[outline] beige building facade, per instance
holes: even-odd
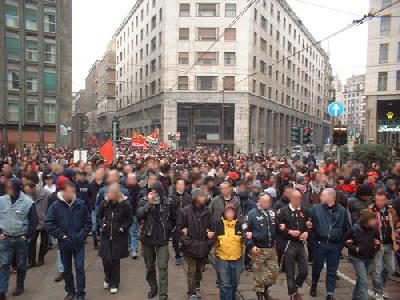
[[[321,146],[329,133],[330,122],[326,113],[331,81],[331,69],[328,56],[320,46],[310,47],[316,41],[284,0],[256,1],[244,15],[234,22],[247,5],[246,1],[223,0],[216,1],[138,0],[115,34],[116,46],[116,114],[121,117],[121,126],[127,135],[137,132],[148,134],[158,127],[165,141],[169,133],[181,132],[180,146],[206,145],[215,146],[223,145],[232,150],[246,152],[272,149],[279,153],[291,145],[291,126],[311,126],[314,130],[314,142]]]

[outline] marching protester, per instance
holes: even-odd
[[[64,271],[65,290],[67,293],[65,300],[84,300],[86,292],[85,289],[86,285],[85,270],[85,248],[84,243],[92,227],[90,213],[85,203],[76,197],[76,188],[74,183],[67,181],[61,188],[57,195],[57,200],[50,206],[45,223],[46,228],[50,234],[57,238]],[[74,260],[76,275],[76,286],[72,269],[72,260]]]
[[[139,208],[137,213],[137,217],[142,223],[141,241],[143,249],[143,255],[146,267],[146,279],[150,287],[148,295],[149,299],[155,298],[159,293],[160,300],[168,300],[168,267],[169,253],[168,246],[172,228],[176,227],[176,208],[173,202],[165,194],[164,186],[160,182],[156,181],[148,186],[149,194],[140,200]],[[159,280],[157,283],[156,262],[158,267]]]
[[[368,289],[368,275],[375,272],[375,261],[374,259],[377,252],[380,248],[381,242],[379,233],[376,229],[377,220],[375,214],[368,209],[361,210],[359,221],[352,226],[346,233],[344,237],[345,245],[348,249],[351,263],[353,264],[357,277],[356,285],[353,291],[353,299],[365,300],[369,300]]]
[[[177,178],[175,182],[175,189],[171,196],[172,201],[174,202],[177,208],[177,218],[179,221],[180,214],[184,208],[192,203],[192,197],[189,193],[185,191],[185,181],[181,178]],[[181,253],[179,244],[181,233],[177,225],[173,233],[172,239],[174,251],[175,253],[176,265],[182,265],[182,260]]]
[[[257,207],[249,212],[245,220],[244,228],[246,232],[246,245],[251,249],[252,253],[253,275],[254,289],[257,295],[257,300],[269,300],[269,294],[268,290],[276,281],[279,274],[279,269],[277,255],[275,249],[275,243],[277,227],[277,222],[275,212],[271,209],[272,203],[271,196],[265,193],[261,193],[258,202]]]
[[[327,300],[333,300],[336,287],[336,274],[338,269],[343,242],[343,238],[349,227],[349,221],[346,209],[340,205],[336,203],[336,191],[331,188],[326,188],[321,194],[321,203],[313,206],[310,211],[312,226],[316,241],[315,241],[313,262],[312,271],[312,285],[310,290],[310,294],[313,298],[317,296],[317,287],[321,272],[326,263],[326,286]]]
[[[48,199],[50,194],[47,190],[42,187],[38,185],[38,182],[29,181],[24,184],[24,192],[32,198],[35,203],[36,210],[38,218],[38,223],[35,231],[32,237],[29,241],[28,246],[28,269],[36,266],[40,266],[44,264],[44,259],[46,254],[48,250],[48,246],[49,236],[44,226],[45,221],[48,209]],[[37,258],[37,242],[40,234],[40,243],[38,261]]]
[[[207,195],[203,190],[195,188],[191,190],[192,204],[185,207],[180,211],[177,227],[181,233],[182,250],[188,269],[187,273],[188,293],[190,300],[195,300],[201,298],[200,285],[202,277],[203,268],[213,244],[214,234],[211,215],[206,205],[207,199]]]
[[[12,294],[14,296],[19,296],[24,292],[27,267],[28,241],[35,233],[37,227],[38,219],[35,204],[30,197],[24,194],[21,179],[14,177],[8,180],[5,185],[5,195],[0,197],[0,255],[1,259],[0,276],[0,300],[5,300],[7,296],[9,286],[10,269],[14,255],[16,259],[17,274],[16,279],[16,287]]]
[[[117,293],[120,285],[120,260],[129,256],[128,247],[129,230],[133,222],[133,216],[131,206],[122,192],[119,184],[114,183],[109,186],[107,194],[100,205],[97,217],[101,230],[101,239],[99,252],[99,256],[102,258],[105,276],[104,285],[104,289],[109,289],[111,294]]]
[[[220,300],[236,300],[236,294],[240,279],[242,268],[243,246],[244,248],[243,238],[244,234],[242,222],[238,220],[236,213],[236,208],[232,205],[228,204],[225,208],[224,213],[220,221],[219,219],[215,226],[216,242],[216,265],[219,276]]]
[[[308,220],[309,220],[307,211],[301,207],[303,195],[299,190],[293,190],[289,196],[290,204],[277,211],[277,221],[279,225],[279,229],[280,233],[283,237],[285,245],[284,246],[283,260],[282,262],[287,278],[288,293],[291,300],[297,300],[301,299],[298,293],[298,288],[302,287],[308,275],[308,267],[307,263],[308,259],[307,255],[306,244],[308,239],[309,231],[307,224]],[[296,277],[296,267],[298,269],[298,273]]]
[[[395,252],[399,250],[398,238],[398,234],[400,231],[400,221],[395,209],[390,204],[386,193],[382,190],[376,192],[374,199],[374,203],[369,209],[374,212],[377,220],[377,227],[380,237],[381,245],[375,259],[375,271],[373,274],[373,286],[375,294],[378,298],[388,298],[384,293],[384,289],[389,276],[395,272]]]

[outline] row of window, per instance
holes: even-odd
[[[216,41],[220,35],[219,32],[219,28],[212,27],[208,28],[210,27],[204,28],[196,28],[195,40],[200,41]],[[236,28],[226,28],[224,31],[224,40],[227,41],[236,41]],[[190,28],[179,28],[179,40],[184,41],[190,40]]]
[[[43,73],[44,92],[49,93],[56,93],[57,89],[57,76],[56,71],[48,70]],[[27,92],[38,92],[39,82],[39,71],[29,70],[25,72],[25,86]],[[16,70],[9,69],[7,76],[7,84],[8,90],[13,91],[19,91],[21,88],[20,75],[20,71]]]
[[[199,65],[218,65],[219,63],[219,52],[196,52],[196,64]],[[236,53],[234,52],[224,52],[224,65],[236,65]],[[178,64],[183,65],[188,65],[189,63],[189,52],[179,52],[178,55]]]
[[[377,87],[378,91],[387,91],[388,89],[388,78],[389,72],[379,72],[378,75],[378,85]],[[396,76],[395,80],[396,84],[396,90],[400,90],[400,70],[398,71],[396,71]]]
[[[379,64],[383,64],[388,63],[389,59],[390,45],[389,43],[383,43],[379,45],[379,56],[378,60]],[[397,62],[400,62],[400,42],[398,42],[397,45]]]
[[[5,7],[5,19],[7,27],[16,28],[20,28],[20,13],[17,6],[7,4]],[[37,31],[39,28],[38,12],[37,8],[27,6],[24,11],[25,19],[24,21],[26,30]],[[56,33],[56,16],[55,11],[46,11],[45,9],[43,17],[43,28],[44,32],[51,33]]]
[[[38,122],[40,114],[40,106],[38,102],[27,102],[25,108],[25,122]],[[56,103],[43,103],[41,107],[42,107],[43,111],[43,122],[52,124],[57,122],[57,118]],[[8,102],[7,109],[8,112],[7,116],[7,120],[11,122],[16,122],[20,121],[21,113],[20,108],[20,103],[16,102]],[[29,101],[35,101],[34,99]]]
[[[196,16],[199,17],[220,17],[220,4],[218,3],[197,3],[196,6]],[[225,17],[236,17],[237,13],[237,7],[236,3],[226,3],[225,6]],[[179,16],[182,17],[190,17],[191,15],[190,3],[181,3],[183,4],[179,4]]]
[[[6,43],[7,57],[9,59],[15,60],[19,60],[21,52],[20,40],[18,36],[11,35],[7,35],[6,39]],[[39,46],[38,41],[29,37],[25,42],[25,60],[33,62],[38,62],[40,57],[39,52]],[[43,44],[44,56],[43,58],[45,63],[56,64],[56,46],[55,41],[47,40]]]
[[[137,91],[136,91],[134,96],[131,92],[131,96],[123,96],[116,100],[116,109],[120,109],[137,101],[152,96],[156,95],[157,92],[161,92],[161,79],[156,80],[158,81],[155,80],[150,83],[150,85],[146,84],[143,89],[141,86],[139,89],[139,95]]]
[[[218,89],[218,77],[216,76],[196,76],[196,90],[203,91],[217,91]],[[223,89],[228,91],[232,91],[235,90],[235,76],[225,76],[223,79]],[[178,90],[189,90],[189,77],[187,76],[178,76]]]

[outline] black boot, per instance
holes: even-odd
[[[256,293],[257,297],[257,300],[265,300],[264,295],[263,293]]]
[[[268,291],[268,288],[266,288],[263,294],[265,300],[270,300],[271,299]]]
[[[334,296],[332,295],[327,295],[326,300],[334,300]]]
[[[97,250],[99,249],[98,240],[94,240],[94,249]]]
[[[14,297],[22,295],[24,291],[24,287],[18,286],[17,286],[15,290],[12,292],[12,296],[14,296]]]
[[[4,293],[0,293],[0,300],[6,300],[6,294]]]
[[[39,257],[37,265],[38,267],[44,265],[44,257]]]
[[[316,283],[312,283],[310,290],[310,296],[315,297],[317,296],[317,285]]]

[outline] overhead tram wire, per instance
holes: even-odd
[[[274,66],[279,64],[283,62],[292,57],[294,57],[300,53],[301,53],[318,45],[327,40],[331,39],[331,38],[344,32],[351,28],[365,23],[376,17],[385,10],[399,3],[400,3],[400,0],[398,0],[380,9],[375,12],[371,12],[363,16],[361,19],[353,20],[353,22],[345,27],[335,32],[320,40],[315,42],[310,45],[299,50],[293,54],[284,58],[269,66]],[[256,71],[238,81],[234,84],[234,87],[240,83],[255,75],[256,75],[261,72],[260,71]]]

